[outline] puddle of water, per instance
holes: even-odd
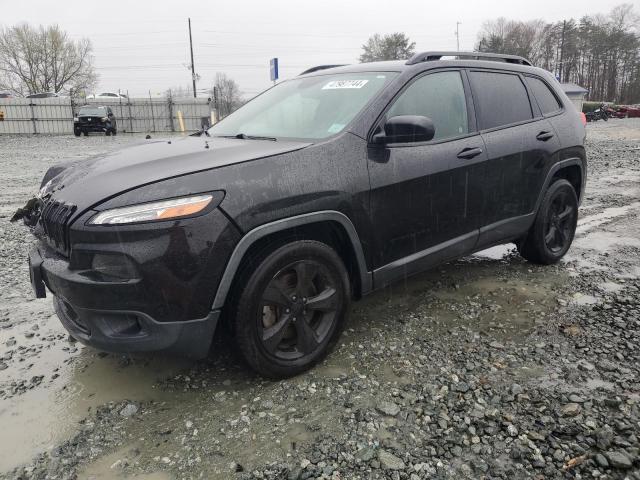
[[[132,445],[110,454],[99,458],[93,462],[87,465],[78,472],[77,477],[78,480],[110,480],[114,479],[131,480],[172,480],[171,476],[164,472],[155,472],[146,474],[128,475],[122,472],[122,461],[133,462],[140,453],[135,451]]]
[[[590,390],[604,390],[610,392],[617,390],[614,384],[610,382],[599,379],[587,379],[585,386]]]
[[[487,258],[495,260],[499,260],[502,259],[514,251],[515,247],[513,244],[503,244],[475,253],[474,256],[483,258]]]
[[[600,302],[600,299],[594,296],[590,295],[582,294],[578,293],[573,296],[572,302],[579,306],[583,306],[594,305]]]
[[[600,253],[604,253],[611,252],[612,247],[631,247],[640,248],[640,238],[625,236],[614,232],[602,231],[597,231],[595,232],[591,232],[576,239],[576,246],[582,249],[589,250],[594,250]]]
[[[611,282],[604,282],[600,284],[599,283],[598,288],[601,290],[606,293],[616,293],[622,291],[625,287],[625,286],[617,283]]]
[[[50,369],[43,383],[24,393],[2,401],[0,405],[0,443],[3,447],[0,451],[0,471],[8,471],[17,466],[27,462],[38,453],[51,448],[74,433],[78,424],[95,407],[109,402],[125,399],[140,401],[151,399],[163,399],[167,394],[153,387],[159,379],[169,377],[192,363],[188,360],[156,356],[130,356],[102,355],[92,349],[79,346],[75,358],[62,350],[67,341],[59,341],[43,352],[36,362],[39,370]],[[50,375],[55,367],[59,377],[50,381]]]
[[[636,202],[620,207],[613,207],[605,209],[603,212],[585,217],[580,219],[576,231],[577,234],[581,234],[621,216],[625,215],[631,211],[636,210],[640,208],[640,202]]]

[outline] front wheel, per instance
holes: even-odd
[[[578,199],[574,188],[567,180],[559,179],[550,186],[544,196],[533,225],[523,240],[517,243],[520,254],[526,259],[534,263],[546,265],[556,263],[566,254],[574,238],[578,217]]]
[[[308,369],[324,357],[344,324],[350,300],[350,287],[348,274],[339,256],[330,246],[317,241],[301,240],[292,242],[250,260],[244,267],[232,305],[233,325],[237,344],[244,358],[251,367],[262,375],[273,378],[291,377]]]

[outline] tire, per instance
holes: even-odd
[[[81,135],[81,131],[77,129],[74,129],[74,134],[77,138],[78,137]]]
[[[276,379],[290,377],[309,369],[326,355],[337,338],[346,320],[350,299],[350,286],[348,274],[342,261],[336,252],[324,243],[308,240],[297,240],[276,248],[272,247],[253,257],[243,265],[231,301],[231,324],[237,345],[245,361],[256,371],[263,376]]]
[[[560,179],[554,182],[547,190],[544,196],[533,225],[524,239],[517,243],[518,249],[522,257],[533,263],[548,265],[556,263],[564,256],[570,247],[574,237],[578,218],[578,199],[574,188],[568,180]]]
[[[105,131],[105,135],[107,136],[111,136],[111,129],[107,128]]]
[[[85,137],[89,135],[88,131],[83,131],[83,133]]]

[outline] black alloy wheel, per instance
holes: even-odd
[[[572,199],[569,198],[569,192],[565,189],[558,192],[553,198],[548,211],[545,232],[546,232],[544,240],[549,251],[555,254],[564,250],[572,239],[575,221],[577,217],[577,209]]]
[[[578,218],[578,200],[575,189],[570,182],[564,179],[557,179],[546,191],[533,224],[525,237],[516,243],[520,254],[526,259],[534,263],[546,265],[558,262],[566,253],[570,247],[574,237]]]
[[[340,305],[340,296],[336,282],[329,273],[326,266],[312,260],[303,260],[292,263],[275,274],[261,296],[262,309],[257,318],[261,332],[261,344],[268,354],[283,360],[292,360],[314,353],[324,341],[330,332]]]
[[[324,243],[313,240],[291,240],[284,244],[270,246],[251,255],[243,264],[240,275],[232,293],[229,311],[233,332],[239,349],[247,363],[255,370],[266,377],[281,378],[293,376],[308,369],[324,357],[333,344],[346,320],[351,292],[348,273],[340,257],[333,248]]]

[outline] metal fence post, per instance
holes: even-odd
[[[129,133],[133,133],[132,118],[131,105],[131,101],[128,90],[127,91],[127,102],[129,115],[129,119],[130,129]]]
[[[149,99],[150,103],[152,120],[153,131],[155,134],[156,130],[155,119],[153,102],[152,99],[150,89],[149,92]]]
[[[175,129],[173,117],[173,105],[171,89],[170,91],[169,89],[167,98],[168,106],[169,117],[170,127],[172,132],[175,132]]]
[[[36,122],[34,106],[33,100],[30,100],[29,104],[30,108],[32,125],[33,125],[33,134],[37,134],[37,126]]]

